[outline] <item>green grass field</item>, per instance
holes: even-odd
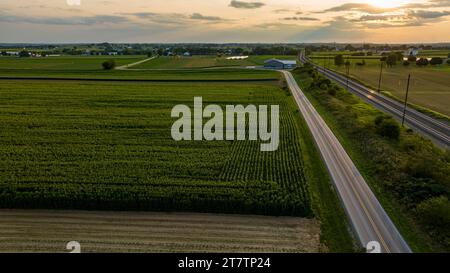
[[[278,80],[280,76],[276,71],[270,71],[254,70],[231,68],[225,63],[230,61],[222,59],[215,64],[221,66],[222,68],[199,70],[200,66],[211,64],[216,61],[214,57],[197,57],[178,59],[170,57],[161,57],[132,68],[138,68],[141,66],[155,67],[162,68],[158,65],[171,69],[162,71],[154,70],[143,71],[137,70],[117,70],[107,71],[103,70],[101,65],[105,60],[112,59],[116,60],[117,66],[129,64],[147,58],[143,56],[64,56],[65,57],[30,58],[0,57],[0,79],[5,78],[40,78],[63,79],[92,79],[115,80],[143,80],[166,81],[227,81],[270,80]],[[249,64],[262,64],[267,58],[276,56],[256,56],[251,58],[252,61],[236,61],[243,65],[243,62],[249,62]]]
[[[0,57],[0,70],[15,69],[13,70],[20,69],[47,70],[56,70],[60,71],[69,70],[102,70],[102,63],[107,60],[115,60],[118,67],[119,66],[139,61],[146,58],[146,56],[61,56],[59,57],[26,58],[8,57]]]
[[[401,64],[397,64],[396,66],[384,69],[382,80],[382,90],[388,92],[392,95],[402,100],[405,97],[408,74],[411,74],[411,80],[409,100],[410,103],[432,110],[445,115],[450,116],[450,66],[446,65],[421,67],[412,64],[406,67]],[[377,90],[380,70],[380,60],[371,60],[365,59],[367,65],[363,66],[357,66],[356,64],[362,58],[353,60],[350,70],[350,75],[356,79]],[[329,68],[345,74],[346,70],[345,66],[337,67],[332,60],[325,62],[321,59],[317,59],[312,58],[318,64],[322,65],[326,64]]]
[[[310,56],[313,57],[323,57],[328,56],[333,57],[338,54],[342,54],[346,57],[353,58],[360,58],[362,57],[352,56],[350,55],[356,52],[346,51],[338,51],[340,52],[332,51],[321,51],[319,52],[312,52]],[[440,57],[447,58],[450,53],[450,50],[422,50],[420,51],[419,52],[418,57]],[[379,59],[380,55],[374,54],[374,56],[365,56],[366,59],[370,59],[374,58]]]
[[[447,58],[450,53],[450,50],[423,50],[425,51],[420,51],[418,56],[421,57],[440,57]]]
[[[272,58],[285,59],[296,59],[296,56],[274,56],[250,56],[249,58],[241,60],[227,60],[228,56],[223,57],[211,56],[204,56],[182,57],[159,57],[152,60],[139,65],[132,68],[136,69],[181,69],[204,68],[243,66],[259,66],[264,64],[264,61]]]
[[[311,216],[310,199],[306,181],[305,164],[302,158],[302,149],[311,149],[300,144],[305,132],[300,130],[301,122],[294,103],[290,96],[276,85],[246,84],[159,84],[94,82],[10,81],[0,81],[1,106],[0,111],[0,202],[2,207],[48,207],[52,208],[184,210]],[[261,153],[259,143],[246,141],[176,142],[171,138],[170,127],[175,120],[170,117],[171,108],[179,103],[193,105],[193,96],[203,96],[204,104],[279,104],[281,109],[281,148],[275,153]]]
[[[356,52],[344,51],[338,51],[340,52],[332,51],[324,51],[322,52],[313,52],[309,55],[307,55],[311,58],[318,59],[322,60],[330,58],[330,59],[335,57],[337,55],[342,55],[346,58],[351,59],[359,59],[363,58],[367,60],[370,59],[375,59],[379,60],[380,56],[379,55],[367,56],[352,56],[351,54],[355,53]]]

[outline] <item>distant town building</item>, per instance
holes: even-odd
[[[292,69],[297,67],[297,61],[293,60],[285,60],[272,59],[265,61],[264,66],[265,68],[274,69]]]

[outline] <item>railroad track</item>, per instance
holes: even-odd
[[[405,124],[418,132],[422,135],[432,140],[437,145],[445,149],[449,149],[450,145],[450,126],[447,122],[438,120],[409,107],[406,110]],[[398,120],[402,119],[404,108],[403,104],[393,99],[387,97],[351,79],[348,79],[348,90],[351,92],[377,108],[391,115]],[[328,78],[336,82],[347,89],[347,78],[339,73],[323,67],[314,63],[302,53],[300,55],[300,60],[304,63],[309,63],[315,67],[316,67],[319,72]]]

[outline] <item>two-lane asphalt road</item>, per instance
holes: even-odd
[[[411,250],[390,219],[356,167],[338,140],[324,121],[308,100],[289,71],[282,71],[301,112],[310,129],[324,161],[327,167],[344,208],[350,220],[351,224],[363,247],[366,247],[369,242],[376,242],[380,244],[382,253],[411,253]]]
[[[407,107],[405,122],[408,126],[412,128],[424,136],[429,138],[437,145],[445,149],[449,149],[450,145],[450,125],[444,121],[440,121],[416,110],[409,107]],[[398,120],[401,120],[403,115],[404,105],[401,103],[376,92],[350,79],[349,78],[348,85],[349,91],[381,110],[391,115]],[[347,88],[347,78],[334,71],[322,67],[310,61],[302,52],[300,56],[300,60],[305,63],[310,63],[317,68],[320,73],[344,87]]]

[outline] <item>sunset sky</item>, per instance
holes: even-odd
[[[68,42],[218,42],[374,42],[378,43],[439,42],[450,42],[450,0],[360,0],[350,1],[328,0],[95,0],[81,0],[81,5],[69,5],[68,2],[78,2],[74,0],[0,0],[0,43],[17,42]]]

